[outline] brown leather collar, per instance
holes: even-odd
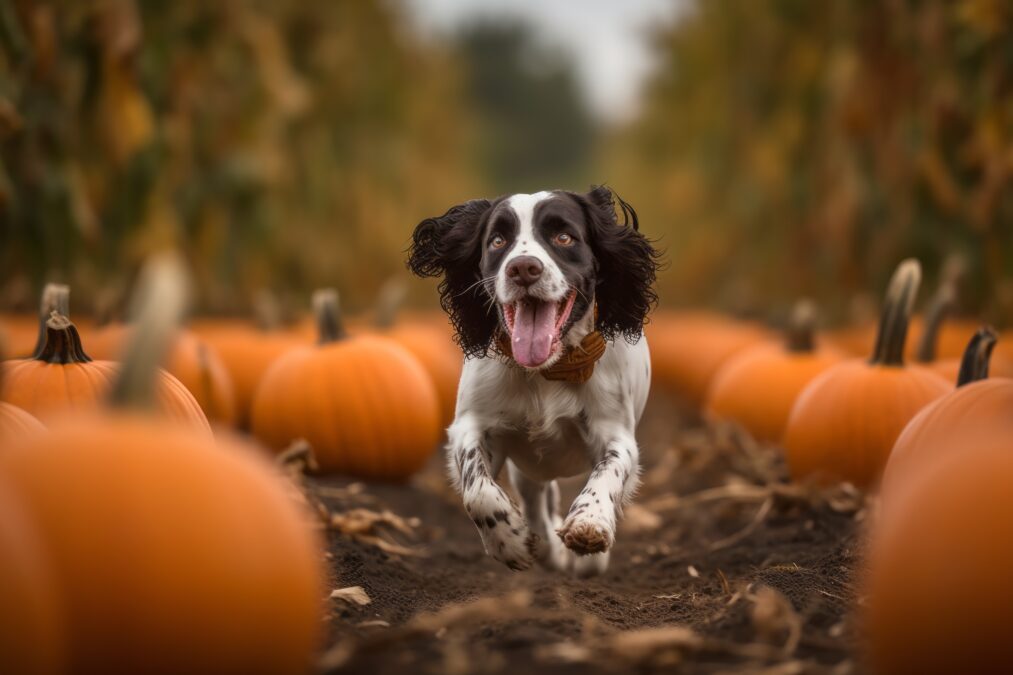
[[[578,384],[587,382],[592,376],[596,363],[606,351],[606,343],[599,331],[593,331],[584,337],[579,345],[568,348],[558,361],[548,368],[539,371],[543,378],[552,381],[561,381]],[[499,352],[506,357],[513,358],[511,344],[509,337],[503,330],[497,334],[496,345]]]

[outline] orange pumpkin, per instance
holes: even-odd
[[[164,351],[182,308],[181,270],[167,262],[148,270],[144,290],[145,305],[110,399],[115,408],[90,410],[52,432],[16,444],[0,454],[0,476],[10,482],[46,554],[61,606],[69,672],[238,673],[290,673],[307,671],[321,630],[322,553],[308,514],[294,502],[292,487],[263,456],[233,440],[216,444],[211,437],[147,413],[158,379],[157,359]]]
[[[955,291],[944,285],[937,294],[925,316],[924,325],[917,347],[913,351],[914,358],[918,363],[930,368],[952,383],[957,381],[962,360],[959,352],[953,354],[953,346],[962,339],[964,346],[973,339],[978,326],[971,320],[947,321],[947,316],[955,300]],[[991,370],[994,375],[1004,377],[1013,377],[1013,362],[1002,355],[994,355],[991,360]]]
[[[304,344],[303,340],[296,335],[282,331],[262,330],[250,323],[238,321],[204,321],[195,323],[192,327],[193,332],[210,345],[225,367],[232,385],[235,405],[236,423],[240,428],[248,428],[254,394],[261,379],[270,366],[280,357],[292,348]]]
[[[814,377],[842,359],[840,353],[832,348],[817,348],[815,344],[814,325],[815,313],[811,303],[802,302],[797,305],[788,329],[785,344],[767,343],[751,347],[734,356],[719,370],[709,391],[706,408],[711,417],[735,421],[760,442],[780,442],[792,406],[799,393]]]
[[[340,324],[335,293],[319,291],[313,298],[320,328],[320,344],[292,349],[273,364],[260,383],[253,405],[252,426],[254,434],[268,446],[279,451],[300,437],[311,443],[322,471],[344,473],[370,479],[397,480],[407,478],[422,467],[435,450],[440,437],[439,406],[436,389],[418,360],[394,341],[371,333],[348,337]]]
[[[0,439],[13,438],[37,432],[44,429],[43,425],[32,415],[18,407],[4,402],[0,402]]]
[[[822,484],[844,479],[862,487],[871,486],[878,478],[886,462],[890,451],[903,428],[920,409],[949,390],[951,386],[937,374],[919,366],[905,366],[903,360],[904,347],[911,310],[920,280],[920,266],[916,260],[907,260],[900,265],[888,289],[875,349],[870,362],[858,359],[845,361],[828,369],[811,381],[800,394],[790,414],[784,438],[787,461],[792,477],[796,479],[814,479]]]
[[[0,402],[0,440],[15,438],[43,430],[42,424],[33,416],[20,408],[4,402]],[[0,383],[2,383],[3,369],[0,367]]]
[[[404,321],[382,334],[396,342],[414,356],[427,372],[436,388],[440,405],[442,427],[448,426],[453,419],[455,412],[458,386],[463,368],[463,355],[454,342],[452,332],[436,322]]]
[[[3,370],[3,380],[0,386],[0,399],[23,409],[47,423],[69,412],[99,407],[108,394],[118,366],[109,361],[94,361],[85,353],[76,327],[64,316],[54,313],[47,322],[47,334],[43,350],[31,359],[5,361],[1,366]],[[157,392],[158,405],[163,414],[177,422],[210,432],[207,420],[195,399],[178,380],[164,371],[160,371]]]
[[[28,314],[6,314],[0,317],[0,331],[6,344],[10,356],[16,358],[23,358],[31,356],[37,343],[39,327],[39,318]]]
[[[179,380],[194,397],[210,422],[225,425],[234,425],[237,418],[235,399],[231,380],[223,362],[206,342],[189,331],[179,330],[175,334],[164,363],[165,370]],[[130,335],[130,327],[125,324],[111,324],[93,333],[89,345],[89,352],[92,357],[101,360],[116,361],[122,357],[124,347]]]
[[[999,335],[998,342],[993,352],[992,357],[993,362],[999,361],[1006,363],[1013,364],[1013,330],[1004,330]],[[1008,372],[1001,376],[1013,378],[1013,372]],[[999,371],[993,368],[994,374],[999,374]]]
[[[911,420],[895,443],[884,473],[882,490],[884,502],[894,500],[895,496],[919,469],[937,456],[963,447],[963,439],[970,433],[988,429],[1001,436],[1013,437],[1013,379],[1001,378],[988,379],[989,356],[995,343],[995,335],[990,329],[982,329],[974,337],[966,350],[962,375],[957,388],[924,408]]]
[[[321,593],[321,554],[306,515],[297,508],[283,478],[250,449],[231,442],[213,442],[163,421],[137,416],[95,413],[24,445],[11,448],[0,456],[0,473],[11,480],[29,508],[52,564],[67,614],[69,655],[75,672],[141,672],[194,673],[245,672],[281,673],[304,672],[317,643]]]
[[[445,427],[452,422],[456,407],[457,390],[463,367],[463,355],[454,341],[454,331],[446,315],[442,312],[403,312],[400,308],[407,287],[397,279],[385,284],[381,289],[374,320],[374,330],[398,343],[417,358],[436,386],[441,408],[441,424]]]
[[[848,321],[845,325],[825,333],[825,342],[844,353],[854,356],[864,356],[870,353],[875,341],[878,324],[877,311],[875,307],[876,301],[872,296],[864,292],[860,292],[851,297],[847,310]]]
[[[1013,643],[1008,632],[1013,620],[1013,537],[1008,536],[1013,529],[1013,435],[989,433],[969,433],[916,476],[901,498],[882,511],[869,546],[868,575],[864,584],[865,626],[871,643],[869,651],[875,672],[887,675],[1013,672]]]
[[[25,507],[10,482],[0,473],[0,598],[4,598],[0,606],[0,672],[33,675],[48,675],[66,671],[63,615],[48,555]]]
[[[862,325],[841,327],[827,334],[827,342],[838,350],[853,356],[863,356],[869,353],[875,343],[877,324],[863,324]]]
[[[977,319],[965,317],[942,317],[939,323],[933,330],[930,326],[930,318],[927,314],[925,317],[912,322],[912,327],[920,330],[921,339],[910,347],[907,354],[916,360],[923,360],[919,352],[925,340],[932,339],[934,343],[930,352],[930,361],[952,359],[959,359],[967,343],[981,324]]]
[[[667,389],[694,406],[701,406],[714,376],[725,362],[738,353],[765,340],[767,336],[765,331],[751,324],[736,321],[715,313],[705,312],[660,312],[655,314],[645,328],[650,347],[654,383],[662,388]]]

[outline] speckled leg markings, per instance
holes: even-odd
[[[473,447],[453,452],[451,470],[463,499],[465,510],[477,527],[487,554],[514,570],[525,570],[533,563],[531,535],[518,507],[495,481],[491,473],[493,459],[488,451],[480,448]]]
[[[531,556],[543,567],[552,570],[565,571],[570,568],[573,557],[554,533],[561,525],[561,519],[559,515],[559,490],[555,481],[544,483],[533,481],[524,476],[513,463],[507,463],[511,480],[520,497],[523,514],[531,534],[529,540]]]
[[[566,547],[580,556],[605,553],[614,544],[616,524],[624,504],[632,497],[638,483],[638,451],[634,442],[622,443],[614,442],[607,444],[605,452],[592,471],[586,484],[573,503],[564,523],[557,532]],[[580,569],[589,565],[579,565]]]

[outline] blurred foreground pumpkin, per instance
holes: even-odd
[[[110,408],[91,410],[53,431],[0,452],[0,478],[9,482],[30,523],[27,536],[36,535],[48,562],[62,620],[68,671],[81,673],[124,672],[167,673],[306,673],[319,636],[322,589],[321,551],[308,517],[294,501],[290,484],[254,451],[235,442],[220,443],[145,412],[160,374],[156,366],[182,305],[181,269],[165,261],[147,271],[145,305],[122,368],[118,372]],[[5,546],[0,555],[9,560]]]
[[[338,472],[369,479],[402,480],[419,470],[435,450],[440,437],[439,404],[435,387],[423,367],[411,354],[391,339],[372,334],[346,336],[337,309],[337,295],[332,291],[317,291],[313,300],[319,327],[319,345],[294,348],[278,359],[264,376],[257,391],[252,410],[252,428],[256,437],[275,450],[281,450],[300,437],[311,444],[322,471]]]
[[[985,674],[1013,673],[1013,646],[1008,629],[1013,623],[1013,539],[1013,527],[1013,435],[971,432],[962,435],[958,443],[925,467],[890,508],[883,510],[869,546],[868,577],[864,587],[866,625],[874,671],[883,675],[978,673]]]
[[[175,333],[164,363],[164,369],[179,380],[194,397],[210,422],[225,425],[234,425],[237,419],[236,406],[232,383],[225,365],[214,350],[203,340],[190,331],[180,330]],[[95,331],[89,342],[89,352],[92,357],[102,360],[116,361],[121,358],[131,331],[130,325],[117,323],[108,325]]]
[[[970,342],[965,353],[957,388],[924,408],[911,420],[895,443],[884,473],[882,491],[884,504],[892,503],[896,497],[921,469],[939,455],[949,452],[963,452],[966,438],[970,435],[986,431],[1013,439],[1013,379],[989,377],[990,354],[996,341],[995,334],[989,329],[981,329]]]
[[[0,604],[0,673],[32,675],[51,675],[66,671],[63,614],[48,555],[25,507],[12,485],[0,472],[0,596],[3,600]]]
[[[759,441],[774,443],[780,441],[793,404],[799,393],[814,377],[842,359],[841,354],[832,348],[818,348],[815,343],[815,309],[811,303],[803,301],[796,306],[787,331],[784,344],[766,343],[747,348],[733,357],[719,370],[709,391],[706,408],[711,417],[735,421]]]
[[[656,312],[645,328],[650,347],[654,382],[670,390],[691,404],[698,406],[702,405],[714,375],[734,355],[765,340],[768,335],[761,328],[709,312]]]
[[[852,359],[833,366],[811,381],[800,394],[791,412],[785,433],[784,442],[789,468],[794,479],[814,478],[823,484],[845,479],[860,487],[868,487],[878,479],[896,439],[910,419],[923,407],[948,392],[950,385],[936,373],[918,366],[905,366],[903,356],[910,315],[921,277],[920,266],[916,260],[907,260],[899,266],[890,283],[883,307],[880,326],[871,360]]]

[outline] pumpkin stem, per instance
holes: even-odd
[[[891,280],[886,293],[874,349],[870,362],[875,365],[892,366],[898,367],[903,365],[904,350],[910,318],[921,279],[921,267],[917,259],[908,259],[900,263]]]
[[[958,388],[970,383],[988,378],[991,355],[997,341],[997,334],[990,326],[983,326],[975,334],[969,342],[963,354],[958,375],[957,384]]]
[[[915,357],[918,362],[929,363],[936,360],[939,331],[943,323],[955,305],[956,297],[956,292],[952,283],[946,283],[940,287],[926,312],[923,331],[918,344]]]
[[[793,308],[785,334],[785,340],[786,350],[793,353],[812,353],[815,348],[816,305],[810,300],[804,299],[797,302]]]
[[[396,322],[397,314],[404,301],[408,291],[408,287],[400,277],[391,277],[383,284],[378,292],[374,324],[377,328],[385,330],[392,328]]]
[[[188,292],[187,276],[182,261],[174,254],[162,254],[145,264],[137,290],[132,298],[130,315],[134,325],[116,381],[111,390],[110,403],[113,408],[148,410],[153,407],[159,367],[166,353],[186,309]]]
[[[115,322],[122,314],[122,306],[124,302],[124,287],[118,283],[110,283],[101,288],[96,295],[93,304],[93,315],[96,327],[105,327]]]
[[[312,302],[318,326],[318,344],[325,344],[338,341],[347,338],[347,333],[344,328],[339,306],[339,299],[338,292],[334,289],[319,289],[313,293]]]
[[[69,297],[70,291],[69,286],[63,284],[47,283],[41,296],[39,312],[39,325],[37,341],[33,351],[33,357],[38,357],[43,350],[47,340],[47,323],[54,312],[69,318]]]
[[[282,317],[282,309],[275,294],[266,289],[261,289],[255,295],[253,299],[253,308],[255,321],[259,329],[263,331],[273,331],[278,329],[283,324]]]
[[[54,310],[45,324],[46,331],[43,344],[33,357],[36,360],[52,364],[86,363],[92,360],[84,351],[78,330],[66,316]]]

